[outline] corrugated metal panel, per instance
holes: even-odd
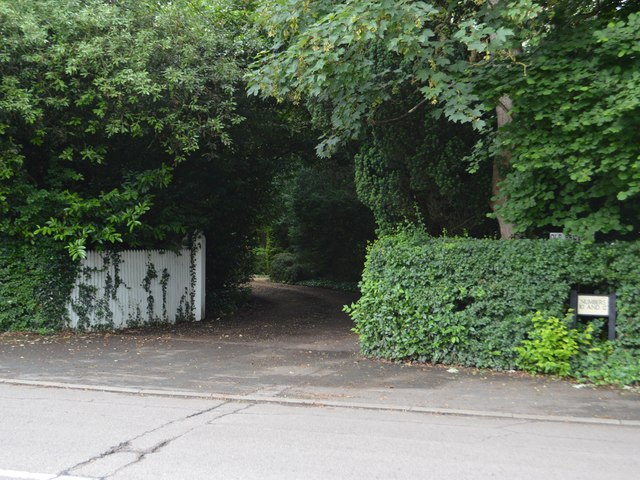
[[[71,328],[82,329],[111,328],[117,329],[156,323],[175,323],[179,316],[201,320],[204,316],[204,274],[205,268],[204,237],[200,237],[200,248],[193,254],[195,278],[191,279],[191,251],[183,248],[179,253],[155,250],[129,250],[117,253],[90,251],[82,262],[81,269],[70,299],[68,308]]]

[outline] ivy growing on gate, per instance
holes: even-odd
[[[168,322],[167,303],[167,292],[168,284],[170,277],[170,275],[167,268],[163,268],[160,283],[162,290],[162,322]]]
[[[154,265],[150,259],[150,254],[148,260],[146,264],[146,274],[142,282],[142,286],[144,290],[147,294],[147,322],[150,324],[156,323],[157,319],[154,315],[155,298],[152,294],[151,287],[152,281],[158,278],[158,274],[157,273]]]
[[[119,252],[103,252],[100,256],[102,260],[102,267],[81,267],[77,282],[78,297],[71,301],[71,308],[78,318],[77,328],[81,330],[110,329],[115,327],[113,305],[118,309],[123,310],[129,308],[124,326],[129,327],[158,324],[169,321],[170,313],[168,309],[168,288],[171,275],[167,267],[161,269],[153,263],[149,253],[145,264],[145,275],[139,285],[128,285],[122,277],[123,259]],[[195,306],[196,293],[197,253],[202,247],[200,240],[191,239],[189,243],[189,280],[182,293],[175,314],[176,322],[194,321],[196,317]],[[141,288],[145,293],[145,301],[132,306],[120,304],[122,289],[130,290]],[[98,276],[104,276],[103,288],[96,287],[94,280]],[[155,285],[160,285],[162,299],[157,299],[154,293]],[[155,313],[160,304],[161,314]]]

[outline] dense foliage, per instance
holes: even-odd
[[[339,1],[326,0],[315,2],[296,0],[284,2],[267,0],[262,3],[262,18],[269,35],[273,38],[272,47],[257,63],[252,78],[251,92],[296,101],[307,99],[328,109],[329,130],[319,148],[319,153],[329,153],[336,144],[361,133],[367,122],[375,124],[388,119],[379,108],[403,99],[408,92],[420,94],[416,106],[427,102],[433,105],[436,113],[454,122],[468,121],[479,127],[485,124],[479,96],[461,74],[469,63],[465,48],[484,52],[505,47],[514,30],[496,26],[496,15],[491,16],[494,25],[480,25],[480,16],[488,14],[487,8],[472,2],[393,0]],[[497,16],[519,16],[521,22],[537,13],[531,1],[520,0],[508,9],[499,8]],[[491,43],[484,40],[491,33],[497,36]],[[504,22],[513,23],[507,17]]]
[[[16,239],[48,235],[67,245],[72,258],[82,257],[87,248],[175,247],[192,231],[201,230],[216,247],[208,250],[208,289],[210,293],[245,282],[251,272],[251,257],[248,247],[271,192],[271,180],[281,158],[296,144],[279,108],[246,96],[243,78],[246,67],[260,47],[261,40],[251,22],[251,3],[232,0],[212,2],[187,0],[150,2],[89,0],[0,0],[0,151],[0,231]]]
[[[491,79],[512,97],[514,104],[514,120],[499,136],[499,148],[510,151],[512,167],[500,189],[506,200],[500,213],[513,220],[520,232],[554,228],[591,239],[596,235],[630,234],[637,239],[640,214],[640,146],[638,133],[640,129],[640,13],[631,14],[625,18],[619,13],[609,15],[603,14],[576,24],[568,19],[558,19],[556,27],[535,50],[520,59],[528,65],[525,76],[508,67]]]
[[[569,295],[572,288],[585,292],[617,293],[618,316],[617,339],[608,347],[596,345],[602,369],[611,367],[608,359],[624,355],[631,363],[624,366],[638,374],[632,381],[640,381],[640,266],[637,260],[640,250],[639,243],[618,243],[610,245],[585,244],[571,241],[525,240],[502,241],[449,238],[432,239],[419,231],[412,230],[379,239],[370,250],[361,285],[362,298],[349,309],[361,339],[362,352],[369,355],[394,359],[408,359],[506,369],[515,368],[518,357],[516,349],[534,329],[532,320],[536,311],[547,317],[564,318],[569,306]],[[599,341],[602,321],[592,334]],[[593,379],[598,379],[598,369],[591,364]]]
[[[0,237],[0,331],[9,330],[35,330],[44,332],[61,328],[67,319],[66,307],[76,275],[76,267],[61,244],[50,239],[40,239],[34,244],[30,244],[5,237]]]
[[[258,255],[258,272],[268,274],[273,280],[291,282],[313,279],[321,279],[339,281],[357,281],[361,275],[366,251],[366,243],[374,238],[374,222],[370,211],[358,201],[355,190],[353,165],[350,158],[336,158],[328,160],[319,160],[308,150],[306,157],[290,165],[290,171],[280,174],[276,183],[279,190],[273,212],[261,234],[261,247],[255,251]]]
[[[472,154],[464,149],[453,152],[456,163],[471,158],[470,170],[493,170],[491,190],[482,174],[473,181],[475,193],[486,195],[480,203],[473,197],[466,203],[487,206],[493,189],[493,207],[500,219],[516,222],[516,232],[533,235],[543,230],[562,230],[589,238],[599,234],[638,236],[638,142],[636,136],[638,113],[638,3],[619,0],[596,2],[545,2],[533,0],[468,2],[402,0],[321,2],[265,0],[261,2],[264,25],[273,42],[254,66],[250,92],[306,104],[325,132],[317,151],[325,156],[355,137],[364,140],[361,177],[368,177],[360,189],[382,228],[389,220],[377,212],[388,211],[392,224],[417,218],[408,212],[417,210],[431,231],[439,220],[404,187],[403,170],[395,167],[415,154],[387,148],[384,144],[407,145],[406,140],[423,125],[423,116],[441,119],[443,126],[430,127],[439,137],[459,142],[460,134],[452,123],[465,123],[474,127],[480,137]],[[434,170],[433,157],[421,154],[423,172]],[[447,182],[456,181],[458,170],[449,168],[446,173]],[[496,132],[496,114],[507,127]],[[438,182],[431,191],[447,195]],[[381,130],[386,138],[381,145]]]
[[[459,73],[468,62],[464,52],[464,43],[477,40],[479,34],[459,23],[477,8],[468,2],[451,2],[449,8],[416,1],[314,2],[267,2],[262,2],[262,18],[269,35],[273,38],[272,47],[254,66],[250,79],[250,92],[296,102],[303,101],[324,133],[318,152],[322,157],[331,154],[354,139],[362,141],[355,163],[358,196],[373,212],[378,225],[383,231],[406,219],[415,220],[422,218],[432,232],[474,230],[481,234],[494,232],[486,227],[484,217],[489,208],[490,176],[486,164],[476,178],[469,176],[462,158],[470,154],[476,139],[471,128],[456,126],[450,122],[468,122],[477,128],[485,125],[479,97]],[[504,28],[491,48],[506,40]]]
[[[237,112],[234,97],[242,72],[237,59],[244,54],[243,38],[236,38],[237,28],[223,28],[226,15],[208,16],[218,24],[210,25],[187,12],[182,2],[106,2],[98,0],[26,1],[0,2],[0,23],[3,39],[0,54],[1,88],[0,116],[2,231],[30,236],[35,231],[66,241],[73,257],[81,256],[86,244],[120,243],[141,224],[143,216],[153,207],[155,192],[171,183],[174,168],[203,147],[210,151],[230,142],[229,127],[243,119]],[[154,234],[161,238],[183,226],[177,222],[155,226]]]
[[[0,2],[0,23],[4,39],[0,56],[2,78],[0,108],[0,185],[1,231],[16,236],[49,235],[68,244],[72,257],[81,257],[86,248],[119,242],[130,246],[172,246],[193,230],[202,230],[217,247],[208,251],[209,290],[236,285],[245,280],[250,272],[250,258],[246,246],[255,229],[257,217],[268,194],[278,152],[289,148],[273,140],[287,137],[275,110],[245,97],[242,77],[245,67],[258,48],[259,38],[249,26],[249,13],[232,1],[222,1],[209,8],[205,2],[106,2],[99,0],[28,1]]]
[[[400,224],[409,221],[419,224],[424,223],[430,234],[439,235],[446,231],[451,234],[494,235],[495,227],[486,217],[490,209],[489,200],[491,193],[491,173],[489,163],[482,164],[474,175],[468,172],[469,165],[460,160],[470,154],[477,137],[469,126],[451,124],[441,119],[436,121],[427,113],[415,113],[415,119],[398,121],[391,125],[371,128],[371,138],[364,142],[354,159],[356,170],[356,186],[358,197],[373,213],[380,232],[391,232]]]

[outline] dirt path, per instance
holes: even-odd
[[[224,317],[212,323],[209,328],[214,334],[234,336],[242,335],[248,341],[270,341],[277,340],[285,342],[293,337],[297,343],[303,336],[311,342],[336,342],[347,341],[351,349],[355,347],[353,341],[356,337],[351,331],[353,324],[349,318],[342,310],[344,305],[355,302],[357,294],[334,291],[326,289],[294,286],[275,283],[264,280],[257,280],[251,283],[252,292],[249,305],[234,315]],[[193,323],[193,328],[197,331],[199,327]]]

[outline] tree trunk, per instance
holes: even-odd
[[[509,168],[511,161],[511,152],[502,150],[494,160],[493,164],[492,183],[492,194],[496,199],[500,192],[499,183],[504,179],[504,174]],[[497,118],[497,126],[498,130],[503,126],[511,122],[512,119],[510,113],[512,109],[512,100],[507,94],[502,95],[496,108]],[[514,232],[514,224],[506,222],[501,215],[497,215],[502,240],[503,239],[512,239]],[[491,202],[492,209],[495,213],[496,208],[505,202],[505,198]],[[491,8],[498,4],[500,0],[488,0],[488,5]]]
[[[508,151],[503,151],[498,154],[493,163],[492,186],[492,193],[494,198],[498,197],[500,190],[499,183],[504,179],[504,175],[510,164],[512,154]],[[512,99],[507,95],[502,95],[496,108],[497,118],[497,125],[498,129],[512,121],[510,113],[512,108]],[[501,237],[503,239],[512,239],[514,232],[514,224],[506,222],[501,215],[497,215]],[[502,204],[505,199],[501,199],[492,201],[492,208],[495,212],[496,208]]]

